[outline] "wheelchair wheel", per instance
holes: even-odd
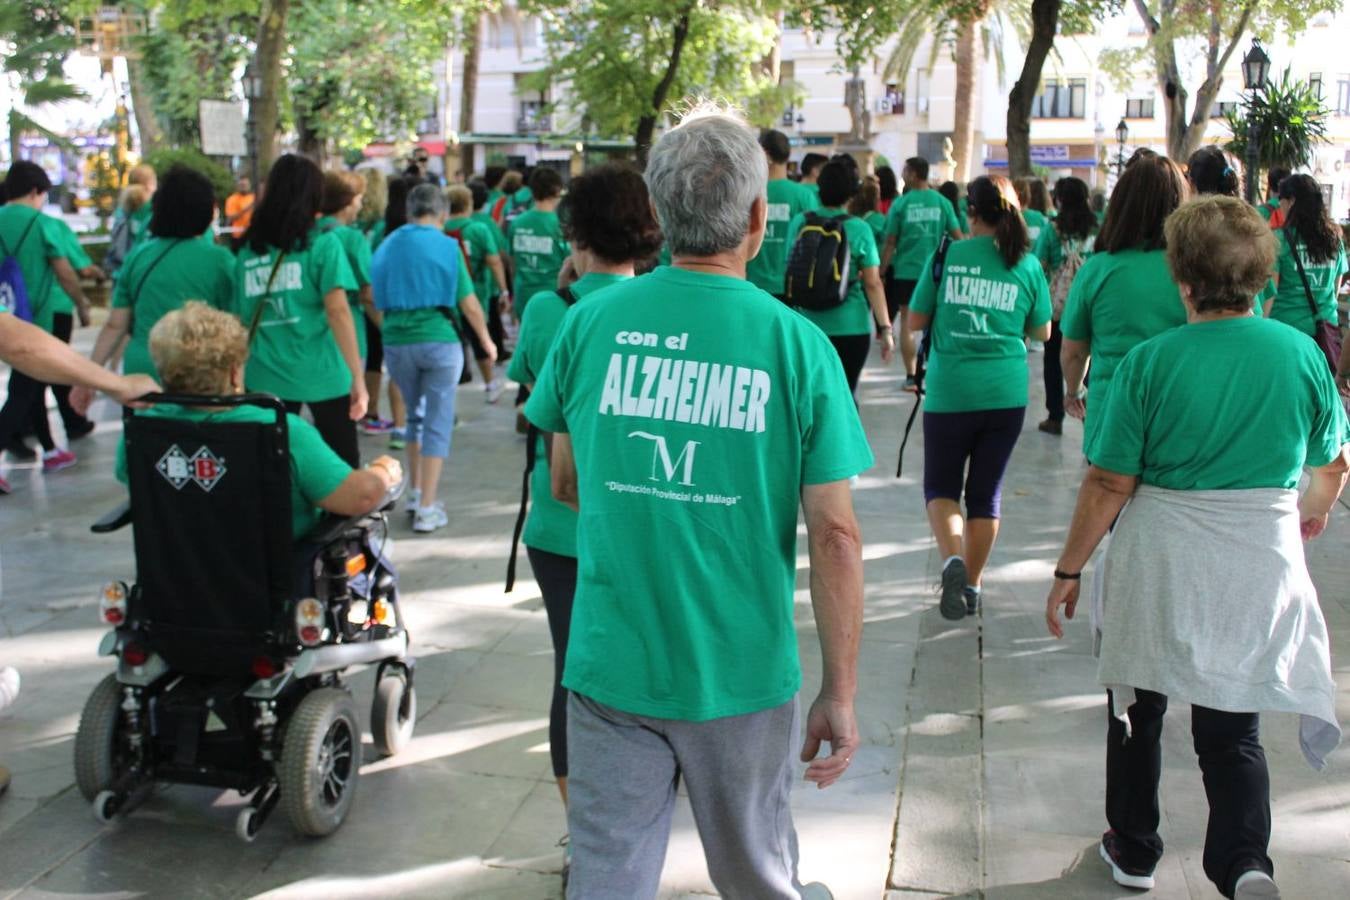
[[[357,710],[349,692],[332,688],[324,688],[312,692],[302,700],[287,723],[278,775],[283,806],[296,831],[305,836],[327,836],[341,825],[352,804],[359,774],[361,743]]]
[[[416,703],[415,688],[408,685],[406,675],[396,669],[391,669],[385,673],[376,685],[371,714],[371,730],[375,745],[381,756],[392,756],[401,751],[411,739],[416,719]]]
[[[82,712],[75,739],[74,764],[78,788],[85,799],[92,802],[102,793],[108,791],[130,763],[126,750],[121,739],[121,688],[114,674],[108,674],[95,688],[87,700]]]

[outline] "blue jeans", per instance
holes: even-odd
[[[420,445],[421,456],[445,459],[449,454],[455,415],[455,394],[464,363],[463,347],[460,343],[428,342],[404,345],[386,345],[384,349],[387,365],[404,398],[407,411],[407,441]]]

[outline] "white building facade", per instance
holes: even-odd
[[[1144,29],[1134,11],[1103,22],[1095,34],[1060,38],[1043,74],[1042,91],[1034,101],[1031,135],[1033,162],[1052,178],[1072,174],[1105,189],[1113,182],[1118,158],[1143,147],[1166,151],[1163,99],[1150,66],[1142,64],[1127,83],[1119,84],[1100,64],[1106,49],[1144,46]],[[564,168],[583,151],[620,148],[623,141],[578,145],[564,89],[526,90],[524,78],[542,67],[542,37],[537,20],[523,19],[510,23],[488,22],[480,58],[476,108],[473,123],[456,122],[463,59],[452,53],[442,100],[452,134],[476,146],[476,170],[493,160],[519,165],[547,164]],[[943,161],[943,141],[954,129],[956,71],[950,52],[940,52],[930,70],[930,48],[921,46],[906,77],[887,82],[880,73],[889,48],[884,48],[871,68],[864,70],[872,149],[897,169],[905,158],[919,154],[935,164],[935,178],[951,177]],[[1331,113],[1327,123],[1327,143],[1319,148],[1311,171],[1327,192],[1337,219],[1350,217],[1350,59],[1342,46],[1350,32],[1349,6],[1338,13],[1316,16],[1296,42],[1280,35],[1266,46],[1274,79],[1288,66],[1294,77],[1318,86]],[[782,79],[794,83],[805,97],[796,108],[785,110],[780,128],[795,140],[797,158],[809,151],[828,153],[843,144],[852,127],[844,97],[848,75],[839,62],[833,34],[787,30],[781,41]],[[974,144],[971,175],[1006,170],[1006,106],[1008,92],[1022,65],[1022,51],[1014,42],[1002,49],[1007,80],[1000,80],[992,49],[981,57],[973,102]],[[1242,98],[1241,58],[1248,45],[1243,43],[1230,61],[1205,140],[1223,142],[1230,137],[1221,113]],[[1187,87],[1193,92],[1204,77],[1198,52],[1183,54]],[[1117,143],[1116,130],[1123,119],[1129,131],[1124,146]]]

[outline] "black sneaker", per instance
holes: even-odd
[[[982,595],[982,591],[968,586],[963,591],[967,616],[973,616],[977,615],[981,607]]]
[[[91,434],[95,429],[95,423],[87,419],[83,419],[66,427],[65,430],[68,440],[73,441],[83,438]]]
[[[34,462],[37,458],[37,453],[21,439],[16,438],[4,446],[4,451],[15,460],[21,462]]]
[[[964,590],[966,586],[967,571],[963,559],[955,558],[942,570],[940,610],[943,617],[953,621],[963,619],[966,615],[966,603],[964,597]]]
[[[1114,881],[1121,886],[1143,890],[1152,890],[1155,885],[1153,869],[1143,870],[1133,867],[1128,867],[1120,861],[1122,856],[1119,837],[1112,831],[1108,831],[1103,835],[1099,848],[1100,856],[1111,868]]]

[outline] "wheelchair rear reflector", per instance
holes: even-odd
[[[260,679],[270,678],[278,673],[279,667],[275,661],[265,656],[258,656],[253,659],[251,665],[251,671],[254,676]]]
[[[100,593],[99,602],[100,619],[107,624],[115,626],[121,625],[126,620],[126,604],[128,592],[127,586],[121,582],[109,582],[103,586]]]
[[[145,664],[148,659],[149,655],[148,651],[140,645],[135,643],[128,643],[122,648],[121,657],[124,662],[133,666],[139,666]]]
[[[364,554],[359,554],[346,560],[346,572],[349,577],[354,577],[364,571],[366,567],[366,560]]]
[[[297,602],[295,609],[295,623],[297,639],[305,646],[313,646],[319,644],[322,638],[324,614],[323,605],[313,598],[304,598]]]

